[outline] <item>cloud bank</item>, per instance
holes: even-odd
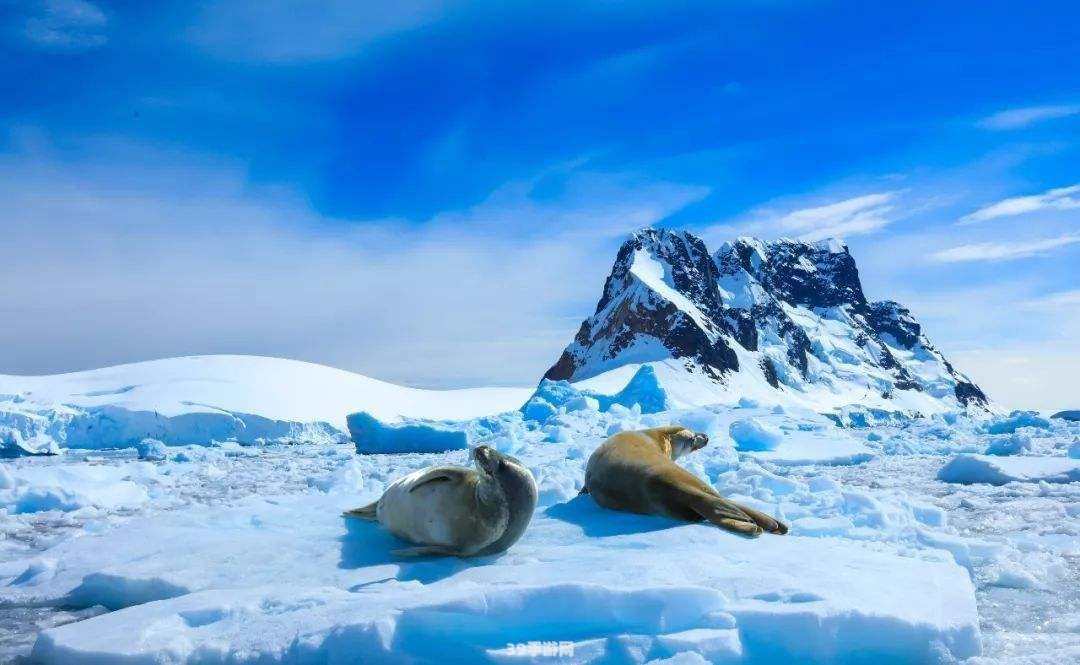
[[[9,287],[1,306],[5,323],[0,329],[0,366],[8,373],[49,373],[159,357],[201,353],[250,353],[306,359],[414,385],[531,384],[554,360],[594,302],[623,233],[651,223],[705,194],[702,189],[666,183],[644,183],[622,173],[560,172],[557,191],[537,194],[538,181],[509,182],[476,207],[415,224],[391,219],[352,224],[322,216],[286,189],[253,189],[235,164],[145,152],[135,162],[171,165],[151,170],[124,163],[117,155],[132,153],[131,146],[95,145],[98,162],[74,166],[48,157],[25,155],[0,159],[0,195],[5,201],[6,243],[19,249],[5,260]]]

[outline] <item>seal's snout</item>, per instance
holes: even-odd
[[[493,471],[499,460],[499,453],[492,447],[485,445],[476,446],[472,451],[472,458],[476,461],[477,466],[489,472]]]
[[[692,450],[696,451],[706,446],[709,440],[708,435],[701,433],[695,433],[692,444]]]

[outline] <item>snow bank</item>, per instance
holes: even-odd
[[[1038,482],[1057,483],[1080,482],[1080,461],[1073,459],[1057,457],[997,457],[981,455],[961,454],[952,459],[942,467],[938,474],[938,479],[945,482],[966,484],[983,483],[1001,485],[1011,482]]]
[[[299,361],[250,356],[193,356],[131,364],[83,372],[35,377],[0,375],[0,454],[55,452],[58,448],[128,448],[148,437],[173,445],[229,440],[250,444],[262,441],[339,442],[348,440],[346,414],[363,411],[387,423],[405,418],[438,419],[468,419],[518,408],[531,392],[527,389],[485,388],[438,391],[402,387],[333,368]]]
[[[101,604],[121,610],[41,632],[32,657],[42,663],[124,662],[428,662],[499,662],[510,659],[507,644],[549,640],[572,643],[576,661],[600,659],[637,663],[695,650],[710,660],[861,662],[874,658],[915,662],[931,660],[942,647],[958,659],[980,653],[978,622],[968,574],[946,555],[932,552],[903,557],[894,546],[795,536],[749,541],[710,527],[606,511],[584,496],[542,510],[517,546],[503,556],[470,561],[451,559],[397,560],[387,554],[395,541],[376,525],[340,519],[338,511],[354,497],[320,495],[249,500],[236,508],[192,511],[169,520],[132,521],[105,537],[89,535],[53,549],[19,572],[48,559],[58,562],[39,582],[3,587],[0,599],[57,597],[74,606]]]

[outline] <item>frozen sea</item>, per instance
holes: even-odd
[[[1080,660],[1080,425],[1023,414],[981,420],[953,414],[917,420],[851,411],[838,418],[752,403],[652,413],[573,397],[532,421],[516,411],[467,423],[470,443],[486,442],[521,458],[536,476],[542,497],[529,531],[501,557],[397,560],[388,551],[401,545],[374,525],[343,520],[339,511],[373,500],[388,482],[409,471],[441,462],[467,463],[467,451],[362,455],[350,444],[172,445],[114,450],[65,450],[62,455],[5,460],[0,478],[0,659],[48,663],[499,662],[883,662],[1060,663]],[[605,511],[579,493],[588,454],[612,432],[675,422],[710,434],[710,445],[679,461],[727,495],[784,518],[791,534],[746,540],[710,527]]]

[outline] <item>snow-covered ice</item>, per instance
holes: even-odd
[[[1080,482],[1080,460],[1062,457],[1014,457],[1002,458],[994,456],[962,454],[951,459],[941,470],[938,476],[940,480],[955,483],[986,483],[994,485],[1001,485],[1011,482],[1032,482],[1061,483]]]
[[[1080,424],[1019,413],[985,419],[954,412],[916,420],[885,411],[853,407],[822,415],[807,407],[749,398],[727,405],[691,406],[647,364],[625,373],[623,381],[545,382],[533,395],[470,410],[389,408],[350,399],[344,412],[324,421],[343,428],[345,415],[365,412],[380,433],[408,431],[409,446],[385,439],[387,449],[444,451],[358,454],[355,444],[289,445],[271,442],[119,440],[115,449],[65,449],[57,456],[7,459],[0,470],[0,657],[27,656],[44,663],[503,662],[956,662],[1068,661],[1080,657],[1077,575],[1080,571],[1080,482],[1065,482]],[[463,445],[487,443],[521,458],[537,478],[541,501],[527,534],[504,555],[477,559],[397,559],[388,553],[401,545],[375,524],[341,518],[340,512],[375,499],[389,481],[430,464],[468,461]],[[746,540],[707,526],[606,511],[579,492],[589,453],[611,433],[675,422],[708,433],[710,444],[679,461],[732,499],[779,516],[791,525],[790,535]],[[1008,476],[1004,485],[937,477],[958,460]],[[519,645],[562,645],[564,656],[517,651]],[[419,445],[441,435],[455,445]],[[985,455],[992,446],[1008,455]]]

